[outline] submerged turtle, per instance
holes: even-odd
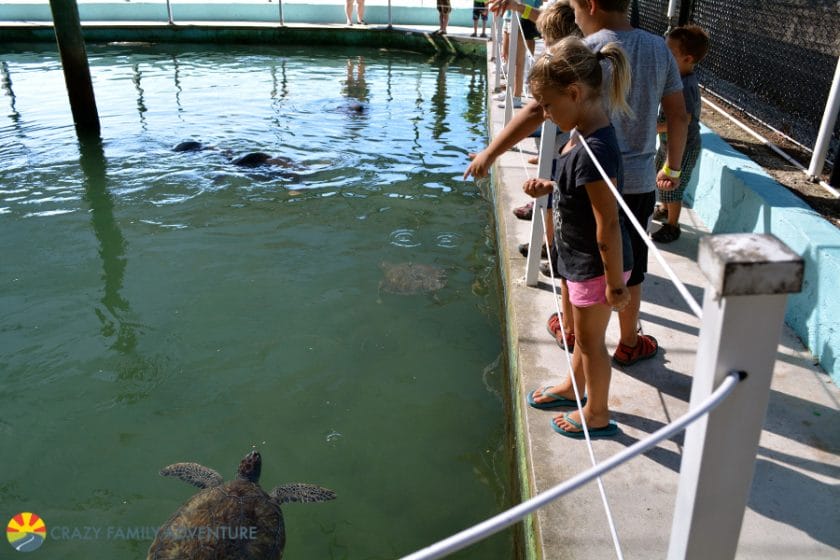
[[[172,148],[174,152],[187,152],[200,151],[206,148],[201,142],[192,140],[191,140],[181,142]]]
[[[394,294],[409,295],[434,292],[441,289],[446,285],[447,277],[446,271],[442,268],[434,265],[420,264],[409,262],[394,264],[383,261],[380,265],[384,273],[384,277],[380,284],[380,290]]]
[[[236,158],[232,160],[232,163],[238,166],[253,168],[264,165],[272,165],[287,168],[292,167],[293,163],[291,159],[280,156],[274,157],[268,154],[261,152],[252,152]]]
[[[282,559],[285,542],[285,528],[280,505],[289,502],[319,502],[335,499],[335,494],[332,490],[309,484],[295,483],[278,486],[267,493],[258,485],[261,468],[261,454],[253,450],[240,461],[236,478],[226,483],[218,472],[195,463],[176,463],[160,470],[162,476],[173,476],[202,489],[179,508],[160,529],[148,552],[147,560],[181,559],[202,560],[206,559],[243,560]]]

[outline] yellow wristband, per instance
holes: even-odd
[[[529,19],[529,17],[532,11],[532,6],[528,5],[526,5],[522,13],[522,17],[525,19]]]
[[[680,178],[681,174],[681,170],[671,170],[667,163],[663,165],[662,170],[663,173],[670,178]]]

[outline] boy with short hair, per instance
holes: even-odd
[[[679,222],[685,186],[690,179],[701,150],[701,142],[699,124],[701,101],[698,81],[693,69],[707,54],[709,47],[709,35],[698,25],[686,25],[671,30],[666,37],[666,43],[675,58],[682,80],[685,105],[690,118],[686,142],[686,146],[681,164],[681,184],[674,190],[657,189],[657,199],[659,203],[653,217],[665,220],[660,229],[652,234],[650,238],[659,243],[669,243],[678,239],[681,233]],[[667,126],[665,116],[660,113],[657,128],[660,135],[660,144],[656,159],[656,169],[663,166],[667,152]]]

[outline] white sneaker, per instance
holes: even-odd
[[[506,98],[506,92],[502,92],[493,96],[492,99],[496,101],[504,101]]]

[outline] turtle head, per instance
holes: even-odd
[[[246,480],[255,483],[259,481],[261,470],[261,455],[257,450],[253,450],[242,459],[238,468],[237,478],[241,480]]]

